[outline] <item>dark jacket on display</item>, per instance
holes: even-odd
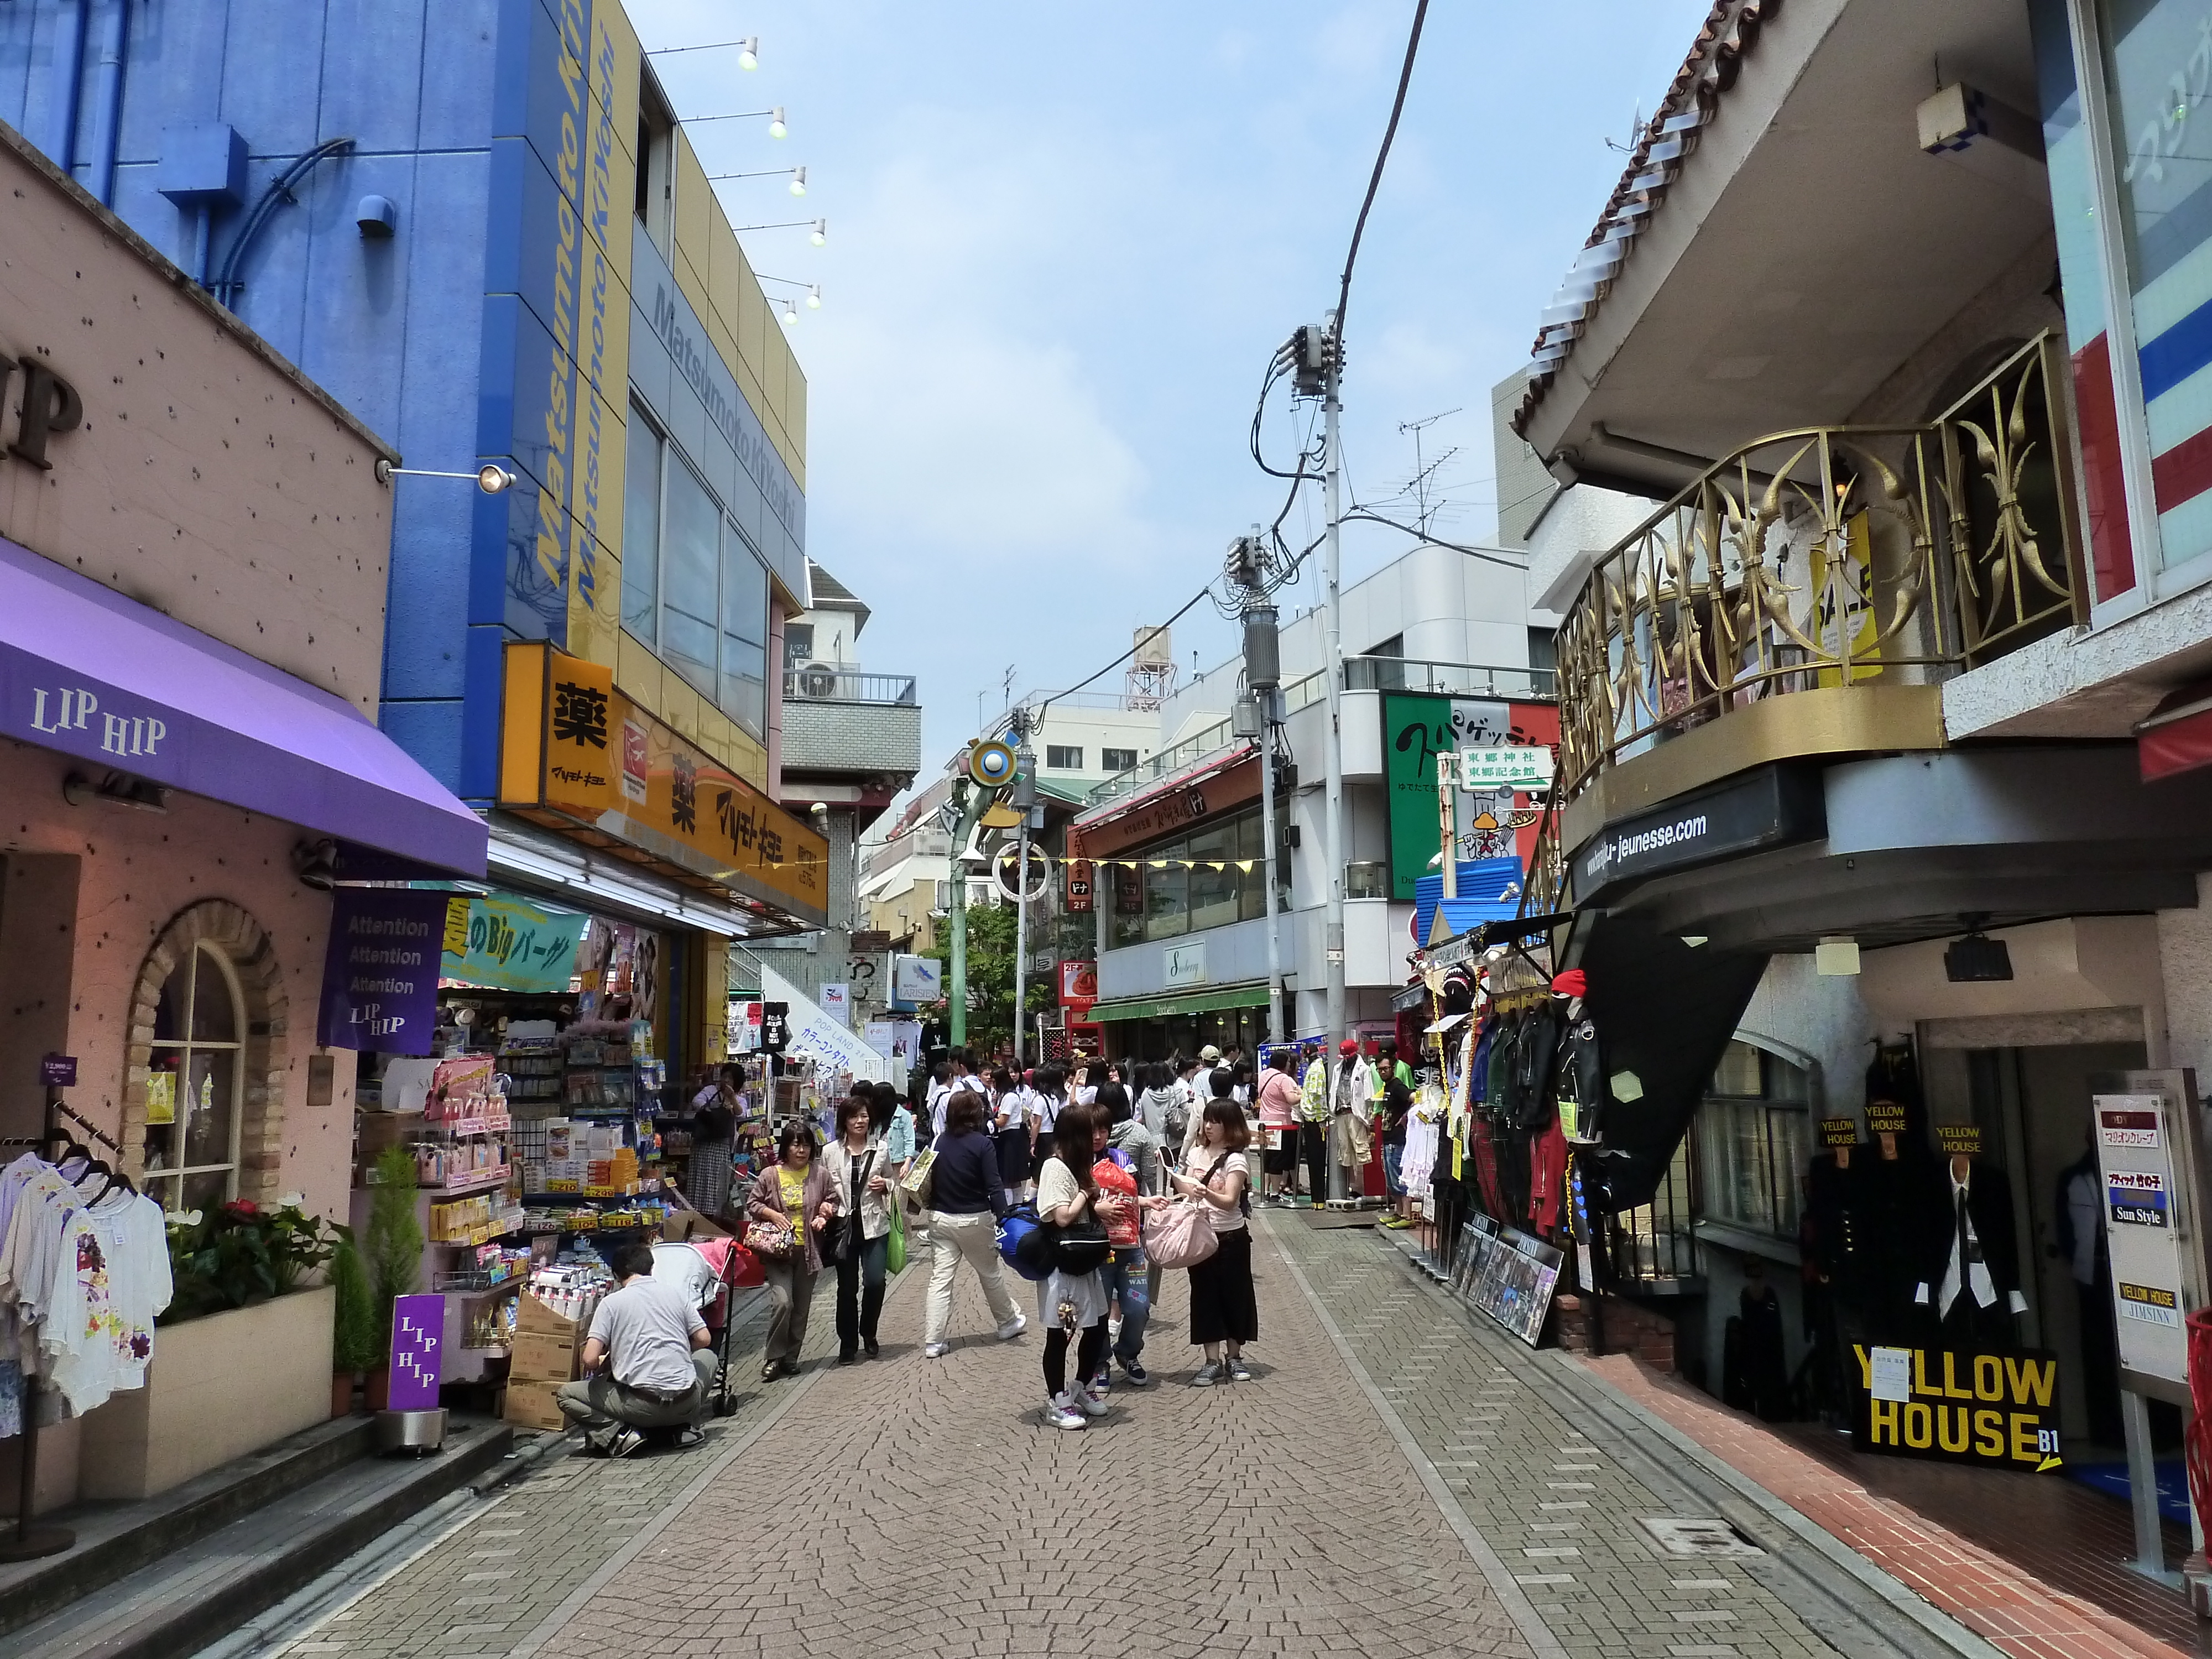
[[[1966,1209],[2001,1309],[2007,1307],[2010,1295],[2021,1288],[2015,1219],[2008,1180],[2001,1168],[1977,1158],[1970,1165]],[[1940,1316],[1942,1285],[1956,1244],[1956,1212],[1948,1161],[1939,1166],[1939,1179],[1932,1192],[1936,1211],[1926,1225],[1919,1279],[1929,1286],[1929,1304]],[[1972,1298],[1971,1282],[1962,1271],[1961,1297]]]

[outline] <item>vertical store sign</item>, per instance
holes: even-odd
[[[393,1411],[416,1411],[434,1409],[439,1405],[445,1297],[434,1294],[416,1294],[397,1297],[393,1307],[389,1375],[388,1408]]]
[[[2182,1162],[2175,1154],[2177,1103],[2160,1092],[2094,1093],[2092,1105],[2107,1235],[2119,1352],[2123,1370],[2183,1384],[2189,1376],[2184,1316],[2190,1307],[2183,1249],[2202,1249],[2202,1242],[2188,1238],[2188,1218],[2178,1203],[2177,1178]],[[2143,1081],[2141,1074],[2131,1074],[2130,1084]]]
[[[549,639],[582,656],[612,664],[619,609],[620,504],[629,303],[626,282],[635,163],[633,155],[638,46],[619,6],[582,0],[512,0],[503,9],[492,153],[494,219],[487,259],[483,398],[477,447],[484,455],[511,454],[526,483],[508,495],[478,501],[478,557],[498,557],[503,592],[501,620],[523,639]]]
[[[430,1053],[449,897],[445,892],[394,888],[340,888],[334,890],[316,1039],[320,1047],[413,1055]]]

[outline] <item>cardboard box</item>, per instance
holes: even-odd
[[[517,1334],[532,1334],[564,1340],[572,1350],[580,1344],[582,1335],[578,1322],[557,1313],[541,1301],[526,1287],[518,1297]]]
[[[504,1391],[501,1414],[503,1420],[533,1428],[559,1432],[568,1425],[568,1419],[556,1406],[555,1395],[560,1384],[549,1382],[510,1381]]]
[[[578,1350],[573,1338],[532,1331],[517,1331],[510,1349],[510,1381],[562,1382],[574,1376]]]

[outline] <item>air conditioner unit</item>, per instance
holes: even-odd
[[[836,694],[837,676],[835,669],[818,664],[808,664],[800,670],[798,676],[798,684],[801,696],[815,698],[829,698]]]

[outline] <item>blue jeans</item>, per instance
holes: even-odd
[[[1402,1144],[1393,1145],[1386,1143],[1382,1148],[1382,1158],[1387,1192],[1395,1196],[1403,1196],[1405,1190],[1401,1172],[1401,1164],[1405,1149]]]
[[[1115,1248],[1108,1262],[1098,1269],[1101,1286],[1119,1304],[1121,1324],[1113,1354],[1126,1368],[1138,1363],[1151,1313],[1151,1297],[1145,1251],[1140,1246]]]

